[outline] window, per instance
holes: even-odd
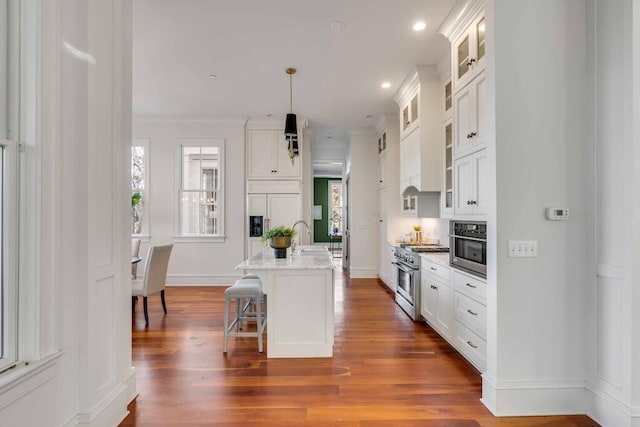
[[[342,182],[339,180],[328,181],[329,205],[329,235],[342,235],[343,227],[343,214],[342,191]]]
[[[188,236],[222,237],[224,233],[223,179],[224,151],[224,141],[213,141],[206,144],[196,145],[187,144],[181,145],[181,154],[180,201],[179,205],[180,213],[180,235]]]
[[[17,166],[18,158],[16,144],[9,139],[9,123],[13,117],[12,111],[17,111],[10,102],[10,89],[15,86],[8,83],[16,77],[10,75],[7,37],[0,37],[0,372],[4,371],[16,363],[18,354],[17,342],[18,324],[18,281],[17,274],[18,260],[17,229],[18,208]],[[6,29],[8,23],[7,18],[8,6],[6,0],[0,0],[0,28]],[[15,35],[15,27],[11,33]]]
[[[149,144],[148,139],[134,139],[132,146],[131,161],[132,159],[131,170],[132,200],[132,234],[137,235],[149,235],[149,202],[148,197],[149,193],[148,184],[148,160]]]

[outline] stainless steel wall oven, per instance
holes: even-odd
[[[481,277],[486,278],[486,257],[487,239],[486,222],[456,221],[450,221],[450,266],[461,269]]]

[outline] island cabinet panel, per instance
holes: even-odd
[[[334,330],[334,266],[331,255],[326,247],[299,245],[293,253],[289,248],[287,258],[275,258],[271,248],[266,248],[237,266],[235,268],[258,276],[261,280],[267,299],[267,358],[329,357],[333,356]]]
[[[332,275],[326,271],[303,272],[295,271],[282,271],[272,270],[269,275],[267,294],[271,296],[268,301],[269,322],[267,326],[268,330],[269,353],[270,357],[331,357],[333,350],[333,296]]]

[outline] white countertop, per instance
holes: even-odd
[[[419,255],[428,260],[445,267],[450,267],[449,263],[450,259],[448,252],[424,252]]]
[[[334,269],[334,264],[331,255],[327,248],[324,246],[298,245],[292,254],[290,249],[287,250],[288,254],[287,258],[275,258],[273,248],[267,247],[259,253],[236,266],[235,269],[253,270],[290,269],[303,269],[307,270],[322,269]]]

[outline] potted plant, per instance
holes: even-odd
[[[291,228],[283,226],[277,226],[264,233],[262,237],[262,241],[269,241],[269,246],[275,249],[275,258],[286,258],[286,249],[290,247],[292,237],[296,235],[296,231]]]

